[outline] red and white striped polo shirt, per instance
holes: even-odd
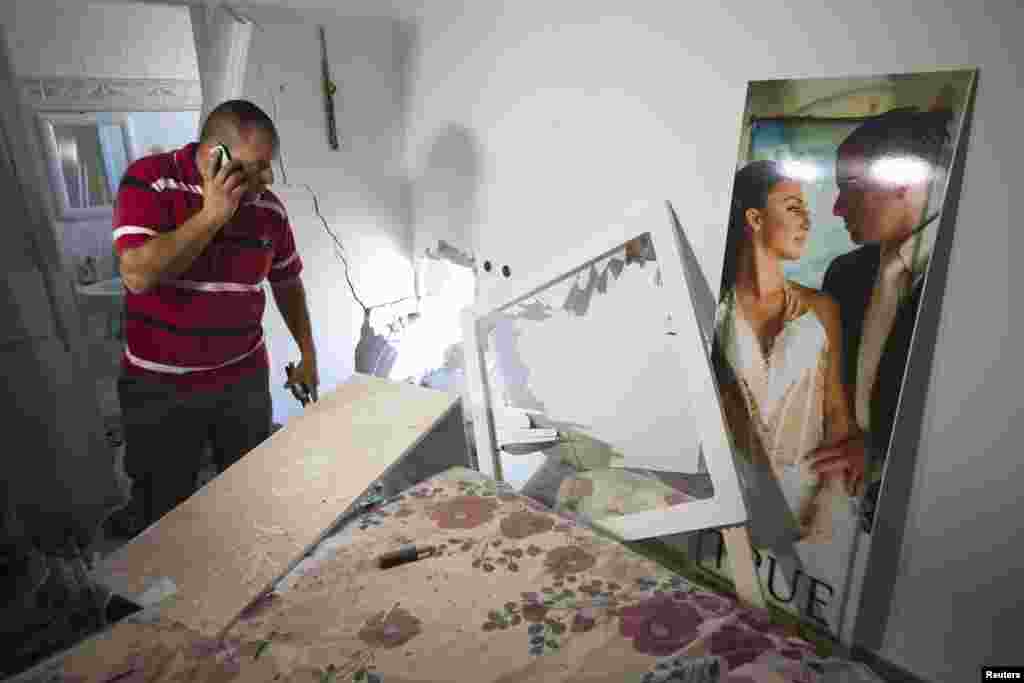
[[[172,383],[182,390],[217,390],[255,371],[267,368],[269,361],[263,340],[262,319],[265,307],[264,278],[276,285],[297,278],[303,269],[285,209],[275,194],[265,190],[257,199],[243,202],[230,222],[223,227],[189,269],[176,278],[163,281],[145,294],[125,293],[125,351],[122,363],[126,374],[152,377]],[[196,164],[197,142],[180,149],[135,160],[127,169],[120,185],[113,220],[113,239],[118,254],[139,246],[156,235],[176,229],[202,208],[202,179]]]

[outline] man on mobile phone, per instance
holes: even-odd
[[[204,444],[211,440],[217,467],[221,472],[270,436],[271,424],[268,359],[261,326],[265,306],[264,279],[269,281],[275,302],[300,350],[302,360],[292,377],[315,391],[318,384],[317,358],[301,274],[302,265],[285,208],[267,186],[273,181],[271,162],[278,152],[279,138],[273,122],[258,106],[244,100],[230,100],[216,107],[205,120],[199,140],[176,150],[139,159],[129,166],[120,183],[113,222],[113,236],[125,288],[125,345],[119,389],[126,447],[125,471],[133,480],[133,503],[115,518],[115,532],[134,536],[193,494]]]

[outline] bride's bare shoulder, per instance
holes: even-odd
[[[791,287],[804,306],[814,311],[826,328],[832,330],[839,326],[841,321],[839,303],[830,295],[822,291],[791,282]]]

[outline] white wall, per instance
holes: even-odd
[[[14,72],[20,76],[48,76],[182,79],[195,80],[199,77],[188,8],[156,5],[73,2],[53,0],[15,0],[0,6],[0,22],[17,28],[9,33]]]
[[[0,27],[0,195],[5,211],[4,243],[0,253],[0,371],[3,377],[0,404],[8,444],[3,488],[12,508],[17,506],[25,524],[48,543],[61,543],[67,530],[77,527],[80,543],[90,539],[110,506],[126,502],[114,472],[113,453],[104,443],[100,414],[84,372],[85,362],[82,340],[71,320],[75,307],[70,286],[59,278],[59,249],[54,235],[46,229],[47,217],[32,160],[38,156],[40,147],[32,137],[23,135],[29,112],[15,103],[13,74],[7,47],[7,26]]]
[[[411,239],[407,209],[408,181],[402,168],[404,133],[402,62],[404,49],[400,24],[385,18],[340,18],[336,13],[314,12],[295,13],[271,8],[256,8],[245,13],[261,27],[254,29],[243,95],[269,112],[278,126],[285,173],[275,164],[276,185],[272,188],[285,203],[305,268],[303,277],[308,295],[321,376],[321,395],[349,378],[354,368],[354,352],[362,320],[362,310],[354,301],[333,241],[314,211],[312,195],[302,186],[308,184],[318,197],[321,214],[345,248],[355,291],[368,307],[412,295],[415,280],[409,260]],[[297,348],[268,294],[268,313],[264,323],[270,355],[275,420],[282,422],[302,409],[291,395],[283,389],[285,363],[300,360]],[[329,148],[322,88],[318,23],[325,23],[331,74],[336,86],[336,117],[340,147],[337,151]]]
[[[115,475],[114,455],[106,443],[92,375],[99,370],[92,364],[90,341],[78,332],[76,300],[70,285],[75,257],[97,256],[102,278],[113,270],[110,220],[76,223],[55,222],[40,142],[31,110],[4,120],[23,181],[35,187],[22,193],[7,178],[2,187],[12,229],[5,238],[2,251],[8,256],[4,321],[10,330],[24,330],[24,337],[5,335],[2,357],[6,390],[3,415],[13,418],[9,438],[18,445],[14,459],[29,467],[15,467],[9,479],[13,496],[33,514],[26,522],[41,534],[53,534],[70,519],[82,524],[84,534],[91,534],[111,504],[125,503]],[[0,3],[0,19],[6,39],[3,51],[3,97],[13,96],[15,83],[5,77],[47,76],[198,79],[189,15],[185,8],[94,5],[43,0],[18,0]],[[54,283],[55,310],[46,297],[39,269],[56,271],[63,266],[69,279]],[[22,260],[25,239],[40,246],[29,263]],[[71,353],[55,335],[62,324]]]
[[[419,27],[411,106],[407,164],[414,172],[427,166],[433,140],[455,125],[479,156],[472,235],[480,259],[511,266],[513,277],[581,239],[589,230],[618,218],[629,201],[637,197],[673,200],[710,282],[719,282],[726,218],[746,84],[751,79],[869,74],[980,66],[980,85],[953,249],[900,574],[881,655],[925,677],[942,681],[971,681],[982,663],[1019,660],[1017,636],[1024,600],[1016,572],[1022,565],[1019,448],[1024,432],[1017,419],[1024,376],[1013,341],[1023,334],[1019,304],[1011,307],[1010,291],[1021,291],[1021,275],[1009,266],[1022,237],[1009,200],[1023,178],[1024,145],[1017,120],[1024,103],[1020,72],[1023,50],[1013,31],[1024,23],[1024,12],[1012,2],[903,2],[821,3],[799,0],[761,5],[734,1],[693,5],[650,1],[622,5],[610,2],[433,4]]]

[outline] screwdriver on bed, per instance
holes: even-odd
[[[435,555],[437,551],[435,546],[419,546],[408,544],[402,546],[397,550],[385,553],[379,556],[377,560],[378,567],[382,569],[389,569],[404,564]]]

